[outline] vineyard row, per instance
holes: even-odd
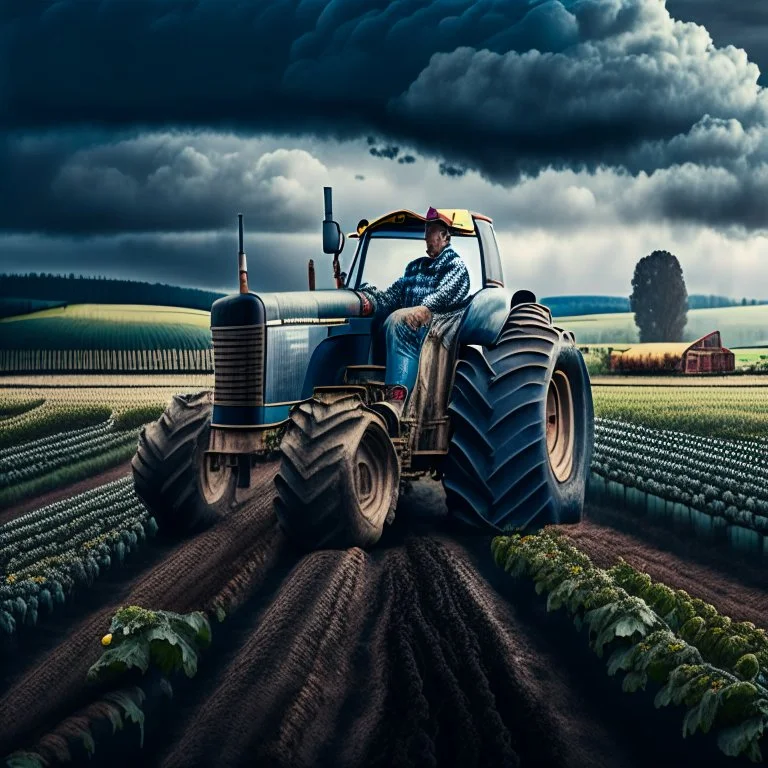
[[[109,349],[82,350],[78,349],[62,350],[0,350],[0,371],[20,373],[75,371],[82,373],[140,371],[213,372],[213,350],[173,349],[149,349],[143,350]]]

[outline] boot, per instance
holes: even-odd
[[[389,433],[391,437],[400,437],[400,422],[404,409],[407,397],[408,391],[406,387],[402,385],[387,385],[386,390],[385,400],[374,403],[370,407],[384,418]]]

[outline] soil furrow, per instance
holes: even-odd
[[[180,612],[198,610],[212,599],[234,575],[233,566],[244,551],[252,547],[274,521],[271,496],[266,494],[254,503],[237,509],[226,519],[192,539],[178,544],[156,568],[138,577],[126,599],[101,608],[73,627],[71,634],[36,665],[12,683],[0,698],[0,754],[5,754],[57,722],[75,709],[86,704],[94,694],[86,685],[85,677],[88,669],[101,653],[100,637],[107,631],[111,617],[121,604],[133,604]],[[262,470],[267,481],[275,469],[267,464]]]
[[[375,594],[368,602],[363,628],[352,654],[345,697],[337,717],[335,729],[325,735],[325,741],[318,754],[317,765],[350,766],[366,765],[366,755],[373,752],[377,728],[386,711],[387,691],[387,681],[391,674],[389,645],[390,629],[396,602],[391,571],[394,567],[393,560],[398,557],[398,553],[386,552],[383,559],[369,565],[370,571],[369,580],[375,587]]]
[[[270,489],[276,465],[262,465],[254,479],[264,491],[211,529],[169,550],[166,561],[139,575],[122,601],[179,611],[222,608],[230,617],[222,624],[196,678],[179,680],[173,703],[156,707],[147,725],[148,745],[139,753],[134,744],[122,755],[96,754],[97,765],[261,765],[276,768],[379,766],[540,766],[628,768],[688,762],[719,766],[728,762],[704,736],[681,740],[682,710],[655,710],[652,693],[625,694],[564,612],[546,613],[546,599],[535,595],[530,580],[516,581],[493,563],[489,536],[448,535],[440,528],[444,504],[440,484],[424,481],[401,503],[397,519],[375,550],[319,551],[302,557],[290,546],[275,522]],[[588,512],[588,521],[561,529],[600,566],[611,565],[620,555],[655,578],[712,603],[725,614],[759,623],[768,612],[766,577],[754,564],[729,562],[700,543],[680,542],[668,531],[623,532],[602,524],[611,511]],[[0,700],[0,755],[20,746],[70,714],[60,733],[86,725],[98,708],[98,689],[86,689],[85,672],[101,651],[99,642],[118,603],[112,602],[81,620],[72,634],[30,670],[18,674]]]
[[[122,478],[131,474],[131,461],[129,460],[91,477],[78,481],[69,485],[54,489],[38,496],[32,497],[4,509],[0,510],[0,525],[4,524],[27,513],[54,503],[63,499],[67,499],[96,487]]]
[[[220,676],[217,687],[188,724],[184,734],[173,746],[163,765],[216,764],[236,765],[246,763],[287,766],[316,765],[314,755],[345,690],[350,651],[360,633],[370,588],[365,570],[369,557],[356,547],[345,552],[323,551],[306,556],[292,572],[242,648]]]
[[[631,565],[670,587],[683,590],[714,605],[720,613],[737,621],[747,620],[763,627],[768,626],[768,569],[738,560],[737,553],[731,553],[734,563],[723,563],[721,553],[711,553],[711,564],[704,564],[702,554],[695,560],[689,558],[684,550],[679,549],[670,534],[666,538],[666,547],[663,539],[652,542],[628,532],[619,530],[592,519],[587,519],[576,525],[562,527],[563,532],[600,567],[611,567],[621,556]],[[725,571],[730,566],[732,573]]]

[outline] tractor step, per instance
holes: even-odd
[[[345,374],[345,383],[352,384],[365,384],[384,385],[386,367],[377,365],[354,365],[352,366],[347,366]]]

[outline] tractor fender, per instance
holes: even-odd
[[[512,293],[504,287],[488,287],[477,291],[465,312],[459,330],[459,344],[466,345],[470,344],[489,347],[493,345],[507,322],[511,306]]]

